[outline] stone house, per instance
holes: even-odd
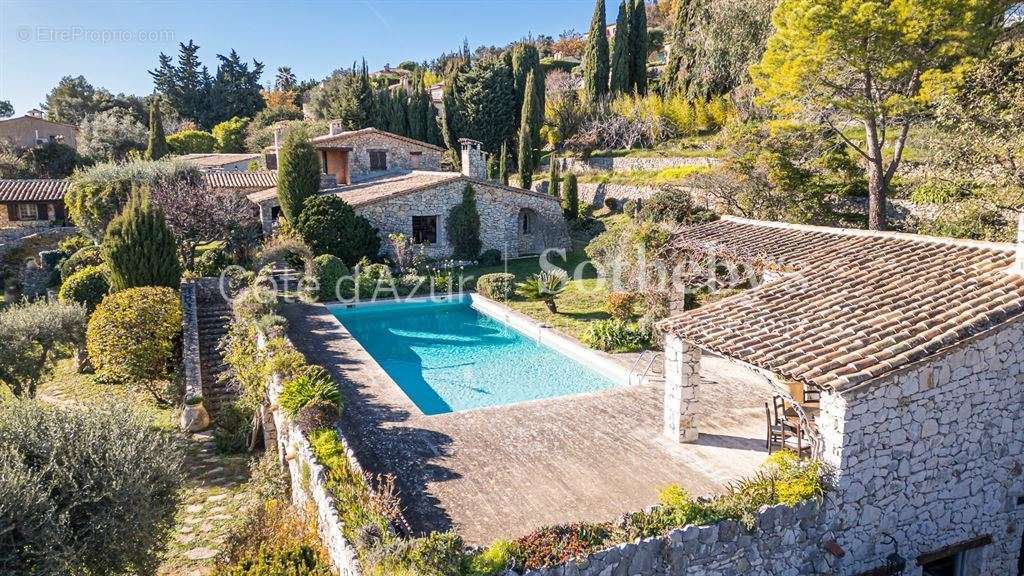
[[[1017,245],[726,218],[675,232],[671,244],[680,251],[764,264],[772,271],[758,287],[664,320],[657,327],[665,335],[665,432],[673,441],[694,442],[700,437],[701,382],[697,367],[702,354],[723,355],[764,375],[806,408],[803,420],[822,459],[834,468],[836,491],[826,499],[826,520],[836,539],[826,544],[839,567],[835,575],[1016,575],[1021,567],[1024,524],[1024,267],[1024,216]]]
[[[43,113],[37,110],[33,110],[24,116],[4,120],[0,120],[0,140],[16,150],[22,150],[53,141],[65,144],[73,148],[77,147],[77,127],[67,124],[49,121],[43,117]]]
[[[438,258],[451,256],[452,247],[446,233],[445,219],[452,207],[461,202],[463,191],[468,184],[475,190],[477,207],[481,220],[481,238],[484,250],[494,248],[509,257],[537,254],[548,248],[569,248],[570,242],[559,199],[549,195],[504,185],[486,179],[485,155],[476,141],[462,140],[462,173],[440,171],[441,150],[434,146],[374,129],[316,137],[313,141],[325,155],[324,166],[326,171],[321,193],[335,194],[345,200],[376,227],[384,241],[390,233],[401,233],[424,246],[429,257]],[[270,234],[280,213],[276,187],[248,194],[248,198],[259,207],[264,233]],[[380,151],[385,159],[373,159],[375,151]],[[373,171],[383,160],[385,169]]]
[[[260,154],[250,153],[195,153],[178,156],[196,166],[200,171],[207,172],[246,172],[251,162],[260,158]]]
[[[44,227],[64,225],[68,220],[64,198],[69,186],[69,180],[49,179],[1,179],[0,184],[0,217],[0,228],[29,227]]]

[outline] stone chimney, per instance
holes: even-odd
[[[461,155],[462,173],[467,177],[484,180],[487,179],[486,159],[484,153],[481,149],[481,142],[462,137],[459,141],[461,148]]]
[[[329,135],[333,136],[344,132],[344,126],[340,120],[335,120],[330,122],[329,127]]]
[[[274,149],[276,153],[283,142],[283,127],[277,126],[274,130]]]
[[[1022,207],[1020,212],[1018,212],[1017,234],[1015,256],[1015,264],[1014,269],[1017,274],[1024,275],[1024,207]]]

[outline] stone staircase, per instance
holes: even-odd
[[[237,389],[233,383],[221,381],[221,375],[228,369],[219,346],[221,338],[227,333],[232,314],[230,306],[216,289],[211,290],[199,288],[196,297],[200,367],[204,400],[205,405],[212,416],[216,416],[222,404],[234,400],[237,396]]]

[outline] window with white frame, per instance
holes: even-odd
[[[37,204],[18,204],[18,219],[28,221],[41,219],[39,213]]]

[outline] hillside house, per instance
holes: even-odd
[[[0,141],[17,150],[23,150],[51,142],[59,142],[76,149],[78,129],[73,125],[50,121],[45,119],[41,111],[34,110],[21,117],[0,120]]]
[[[194,153],[178,156],[182,159],[196,166],[200,171],[207,172],[244,172],[248,170],[250,164],[260,158],[260,154],[250,153]]]
[[[511,257],[539,253],[548,248],[565,248],[569,246],[568,231],[561,212],[560,200],[549,195],[503,185],[486,179],[486,157],[478,141],[462,140],[462,172],[442,172],[440,168],[442,150],[435,146],[373,128],[347,132],[334,128],[331,133],[311,139],[321,156],[324,170],[321,193],[335,194],[345,200],[378,229],[383,240],[391,233],[402,233],[425,247],[428,256],[438,258],[449,257],[452,249],[446,233],[445,220],[449,211],[461,201],[463,191],[468,184],[473,186],[481,219],[481,239],[485,250],[493,248]],[[264,233],[270,234],[280,213],[276,187],[268,187],[247,195],[259,207]]]
[[[881,575],[940,576],[1016,574],[1024,561],[1021,555],[1024,526],[1024,270],[1024,216],[1017,245],[754,221],[728,217],[719,221],[680,230],[671,239],[679,254],[716,255],[728,261],[760,262],[768,272],[758,286],[712,304],[674,316],[658,324],[664,339],[666,377],[664,431],[675,442],[694,442],[701,436],[701,382],[697,367],[703,354],[722,355],[767,377],[805,409],[804,423],[813,434],[818,454],[835,469],[837,492],[827,500],[841,575]]]
[[[69,180],[49,179],[1,179],[0,184],[0,228],[29,227],[43,227],[64,225],[68,220],[64,199],[69,186]]]

